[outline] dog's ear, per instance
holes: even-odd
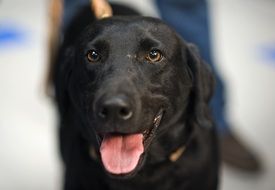
[[[54,78],[53,76],[54,95],[58,105],[61,115],[65,113],[69,104],[69,100],[68,91],[67,92],[70,77],[72,72],[72,67],[75,60],[75,52],[73,47],[69,47],[60,52],[56,62],[54,65],[53,72]]]
[[[208,64],[205,63],[202,59],[199,54],[199,51],[195,45],[191,44],[187,44],[187,46],[185,49],[185,54],[187,57],[187,62],[193,82],[193,86],[191,96],[191,105],[190,103],[191,108],[195,121],[196,122],[197,122],[199,126],[204,126],[209,127],[213,126],[212,120],[210,114],[209,103],[212,97],[214,90],[214,77]]]

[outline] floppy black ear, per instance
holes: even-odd
[[[186,53],[187,59],[187,63],[190,69],[193,80],[193,84],[191,100],[191,109],[193,113],[195,121],[200,125],[198,126],[204,126],[209,127],[213,126],[209,107],[209,103],[212,97],[214,90],[214,77],[208,64],[205,63],[202,59],[199,54],[199,52],[196,46],[192,44],[187,44]]]

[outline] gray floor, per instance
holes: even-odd
[[[55,113],[51,101],[44,96],[43,87],[44,74],[46,67],[47,1],[28,0],[24,1],[14,0],[1,0],[0,5],[0,26],[7,25],[20,31],[19,39],[8,43],[0,42],[0,185],[0,190],[53,190],[60,189],[62,168],[59,159],[56,143]],[[269,0],[210,0],[212,15],[212,26],[215,57],[220,71],[227,82],[228,92],[228,116],[235,130],[252,147],[261,155],[265,166],[264,172],[259,175],[251,175],[239,172],[231,168],[224,167],[222,173],[221,190],[236,190],[275,190],[275,150],[273,146],[275,142],[275,88],[275,60],[274,56],[275,42],[275,1]],[[152,4],[144,6],[145,0],[130,3],[148,15],[157,15],[156,11],[152,8]]]

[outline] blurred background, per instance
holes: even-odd
[[[62,168],[57,147],[57,139],[56,114],[52,102],[44,93],[44,81],[47,68],[47,54],[48,8],[49,1],[45,0],[0,0],[0,7],[0,190],[57,190],[61,188]],[[259,174],[249,174],[240,172],[223,165],[220,185],[222,190],[275,190],[275,52],[275,0],[210,0],[212,37],[214,48],[214,54],[217,66],[227,84],[228,92],[228,107],[227,114],[237,133],[249,142],[249,146],[253,147],[262,158],[265,170]],[[141,0],[135,1],[119,0],[133,6],[146,15],[157,16],[157,12],[152,1]]]

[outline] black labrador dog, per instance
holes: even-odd
[[[207,66],[200,58],[195,48],[181,39],[175,31],[158,19],[133,15],[136,11],[120,6],[113,6],[114,14],[119,16],[96,20],[88,8],[83,8],[71,24],[64,36],[64,40],[59,50],[58,57],[53,69],[54,75],[53,81],[60,118],[60,141],[61,153],[65,167],[65,190],[136,190],[217,190],[219,160],[216,135],[208,104],[211,98],[213,89],[213,77]]]

